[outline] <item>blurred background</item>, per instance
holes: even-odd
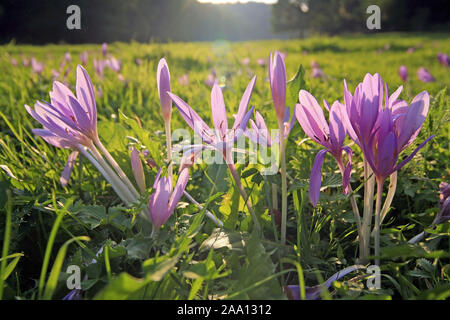
[[[29,43],[34,44],[57,43],[95,43],[119,41],[157,42],[178,41],[211,41],[219,39],[231,41],[240,41],[270,39],[302,38],[320,34],[332,35],[352,33],[358,33],[419,31],[446,32],[450,31],[450,1],[446,0],[268,0],[251,1],[223,0],[59,0],[0,0],[0,43]],[[366,29],[367,7],[374,3],[381,8],[381,30],[370,30]],[[81,10],[81,30],[67,30],[66,21],[69,16],[65,11],[69,5],[78,5]]]

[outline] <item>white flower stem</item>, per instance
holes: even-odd
[[[414,244],[422,240],[422,239],[428,234],[424,231],[419,234],[415,236],[408,241],[409,244]]]
[[[114,190],[116,193],[127,206],[130,202],[128,198],[124,193],[121,187],[117,186],[116,183],[104,169],[98,162],[87,150],[84,146],[79,145],[78,150],[88,159],[111,185]]]
[[[380,222],[382,223],[391,205],[396,191],[397,183],[397,171],[396,171],[390,175],[390,180],[389,189],[383,206],[381,212],[381,220]]]
[[[138,197],[134,196],[129,189],[117,175],[103,158],[93,144],[92,147],[89,149],[93,154],[96,159],[99,163],[109,175],[115,183],[116,185],[120,187],[122,191],[127,198],[130,204],[136,201],[137,201]]]
[[[393,200],[396,191],[397,183],[397,171],[396,171],[390,175],[390,180],[389,189],[380,214],[380,224],[381,224],[386,216],[389,209]],[[374,231],[372,231],[372,238],[374,235]]]
[[[105,156],[107,161],[108,161],[117,173],[122,181],[123,181],[128,188],[132,194],[136,199],[139,198],[139,194],[131,182],[123,171],[111,155],[98,138],[97,138],[93,140],[95,144]]]
[[[286,166],[286,162],[285,141],[283,133],[284,131],[284,126],[283,121],[279,121],[280,139],[281,166],[282,198],[282,202],[281,207],[282,205],[281,222],[281,244],[286,244],[286,238],[287,216],[287,189]]]
[[[362,236],[362,240],[360,250],[360,263],[363,264],[367,263],[368,257],[370,254],[370,240],[371,226],[373,210],[374,187],[375,185],[375,177],[371,175],[372,171],[367,161],[364,158],[364,200],[363,219],[361,227]]]
[[[377,179],[377,196],[376,200],[375,221],[374,227],[375,239],[375,256],[378,257],[374,260],[376,265],[380,265],[380,238],[381,216],[381,205],[383,189],[383,181]]]

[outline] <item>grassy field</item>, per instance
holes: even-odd
[[[293,78],[301,64],[305,70],[306,87],[320,101],[343,101],[343,82],[345,78],[352,93],[366,73],[379,73],[392,92],[403,84],[402,98],[408,102],[425,89],[431,96],[430,111],[417,141],[406,150],[405,155],[432,134],[437,135],[399,172],[396,196],[381,231],[382,263],[381,290],[368,290],[362,269],[345,277],[321,294],[322,298],[341,299],[436,299],[450,296],[450,243],[448,221],[434,229],[428,228],[438,212],[439,184],[449,180],[449,101],[446,90],[450,83],[449,69],[438,62],[437,53],[450,53],[449,34],[431,35],[387,34],[377,36],[321,38],[287,41],[144,44],[132,43],[108,43],[108,56],[121,60],[120,73],[105,67],[103,78],[95,73],[93,59],[104,60],[100,45],[60,45],[32,46],[8,44],[0,47],[0,235],[3,250],[0,286],[4,299],[60,299],[70,292],[66,285],[68,265],[81,266],[83,296],[87,299],[288,299],[282,287],[303,282],[306,287],[316,286],[338,271],[355,264],[358,253],[357,235],[349,199],[342,194],[341,179],[335,160],[326,156],[322,172],[322,190],[319,204],[314,209],[308,201],[308,182],[314,158],[320,147],[305,135],[298,122],[290,133],[287,144],[288,202],[287,244],[280,245],[272,208],[271,185],[280,183],[279,175],[264,177],[251,170],[252,166],[240,165],[238,169],[264,231],[262,240],[253,233],[251,219],[225,165],[194,165],[190,170],[190,179],[186,190],[225,223],[220,230],[196,207],[183,197],[175,213],[164,226],[156,239],[150,238],[151,224],[137,215],[139,205],[126,208],[110,186],[84,157],[78,158],[68,186],[62,187],[58,181],[70,151],[52,147],[33,134],[30,129],[42,127],[27,114],[24,104],[33,106],[36,100],[48,101],[54,76],[52,69],[58,71],[66,53],[70,53],[72,61],[65,63],[62,74],[69,68],[66,80],[61,74],[57,78],[75,89],[76,69],[82,52],[87,51],[89,57],[86,68],[96,89],[99,136],[129,177],[133,177],[128,147],[133,144],[148,149],[157,168],[145,167],[147,186],[153,184],[158,167],[165,166],[165,138],[156,81],[156,70],[160,58],[165,57],[170,68],[172,91],[190,104],[207,123],[211,124],[210,87],[204,83],[213,68],[223,89],[229,121],[238,108],[240,98],[252,76],[258,76],[250,103],[264,116],[269,129],[277,126],[270,90],[267,65],[269,53],[276,50],[286,53],[287,79]],[[352,186],[362,211],[362,156],[354,143]],[[41,75],[21,63],[34,57],[45,65]],[[434,76],[435,82],[421,82],[416,73],[422,65]],[[171,129],[188,127],[174,106]],[[314,79],[311,75],[313,61],[318,63],[326,77]],[[419,243],[413,245],[406,242],[426,229],[430,233]],[[398,75],[399,65],[405,65],[410,72],[405,84]],[[150,188],[143,197],[141,205],[148,203]],[[258,65],[257,59],[265,59],[266,66]],[[187,74],[188,84],[178,80]],[[249,64],[241,62],[249,57]]]

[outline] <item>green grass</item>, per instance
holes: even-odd
[[[335,161],[326,156],[323,168],[323,191],[318,205],[314,210],[308,201],[308,179],[318,145],[307,139],[297,122],[287,142],[288,200],[287,246],[280,246],[272,212],[271,183],[282,184],[278,176],[262,177],[241,166],[237,170],[248,177],[242,180],[264,230],[262,241],[251,231],[251,220],[237,189],[223,165],[195,165],[191,170],[187,189],[193,197],[225,222],[225,228],[220,230],[186,199],[165,225],[155,241],[150,238],[151,224],[136,215],[137,209],[124,207],[111,188],[87,160],[79,157],[67,188],[60,187],[59,177],[70,151],[53,148],[32,134],[31,129],[39,126],[25,111],[24,104],[33,105],[36,100],[49,100],[48,94],[52,86],[52,69],[58,70],[66,51],[72,54],[71,70],[67,80],[73,90],[75,85],[75,69],[82,51],[90,53],[87,69],[95,85],[100,137],[129,177],[133,177],[127,147],[132,144],[148,148],[158,167],[164,165],[165,139],[156,83],[156,70],[159,59],[165,57],[170,67],[172,91],[186,101],[211,125],[210,88],[204,82],[213,67],[224,86],[224,95],[228,116],[236,112],[243,92],[253,74],[258,77],[251,102],[265,118],[269,128],[277,128],[266,68],[256,64],[259,58],[267,59],[272,50],[287,52],[286,64],[288,79],[293,78],[301,63],[305,70],[306,88],[320,101],[343,101],[343,80],[346,79],[351,92],[366,74],[378,72],[389,85],[390,93],[402,84],[397,72],[400,65],[407,65],[410,75],[400,98],[410,102],[420,91],[427,90],[431,96],[430,112],[417,141],[422,141],[431,134],[437,135],[399,174],[397,192],[390,211],[382,226],[381,243],[387,254],[382,261],[382,289],[374,292],[367,289],[362,278],[350,280],[362,272],[347,276],[332,289],[334,299],[387,298],[402,299],[447,297],[450,293],[450,247],[448,223],[442,225],[417,246],[407,246],[406,241],[427,228],[438,212],[439,182],[448,181],[449,147],[449,107],[446,88],[450,85],[450,73],[436,58],[437,52],[450,53],[449,34],[420,35],[386,34],[385,35],[324,38],[284,41],[146,44],[130,43],[113,43],[108,46],[109,54],[121,60],[124,83],[107,67],[103,79],[96,77],[92,60],[102,58],[100,45],[67,45],[25,46],[12,44],[0,46],[0,165],[4,166],[0,173],[0,239],[8,238],[2,254],[2,273],[8,271],[2,290],[4,299],[62,298],[67,292],[65,271],[69,265],[80,265],[85,298],[148,299],[285,299],[282,286],[302,282],[313,287],[336,272],[354,264],[358,253],[358,243],[349,200],[343,196]],[[22,56],[35,58],[46,65],[41,77],[21,65]],[[353,189],[357,190],[362,181],[361,154],[355,147]],[[421,83],[415,72],[421,66],[427,68],[437,80],[432,83]],[[317,60],[327,79],[312,79],[311,61]],[[174,106],[171,130],[187,127]],[[145,166],[147,185],[151,185],[157,170]],[[177,79],[188,73],[189,85],[185,88]],[[240,60],[248,56],[251,62],[248,67],[241,66]],[[363,189],[356,191],[361,212]],[[13,57],[20,63],[16,68],[9,62]],[[407,54],[408,47],[417,47],[414,53]],[[142,66],[135,63],[136,58],[142,59]],[[6,265],[7,256],[13,263]],[[56,266],[52,273],[49,266]]]

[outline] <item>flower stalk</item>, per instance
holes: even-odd
[[[282,207],[281,220],[281,235],[280,239],[282,244],[286,244],[286,239],[287,217],[287,189],[286,166],[286,160],[285,139],[283,134],[282,136],[282,132],[284,132],[284,125],[283,121],[278,121],[279,128],[280,132],[280,146],[281,168],[281,175],[282,189],[281,187],[282,198],[281,209]]]
[[[109,152],[103,145],[98,137],[96,137],[93,141],[94,143],[100,150],[104,155],[109,163],[113,168],[123,182],[126,186],[128,190],[131,194],[133,198],[137,199],[139,198],[139,194],[131,182],[123,171]]]
[[[366,160],[364,158],[364,200],[363,219],[361,227],[362,237],[362,241],[360,241],[360,262],[364,264],[368,262],[368,257],[370,254],[370,236],[372,220],[374,194],[375,178],[372,173],[372,171]]]
[[[380,238],[381,216],[381,205],[384,181],[380,179],[377,179],[377,193],[376,202],[375,217],[374,234],[375,252],[376,260],[375,258],[375,263],[376,265],[380,265]]]

